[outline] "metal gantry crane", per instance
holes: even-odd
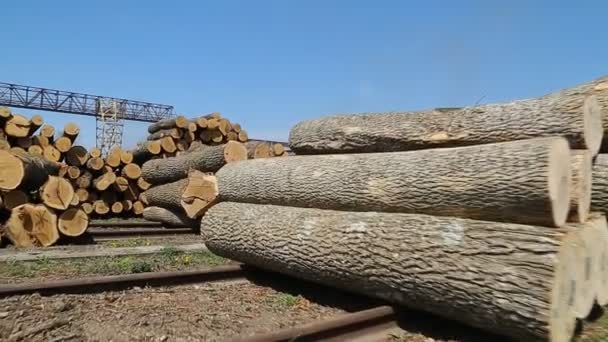
[[[101,149],[104,154],[113,146],[120,146],[122,142],[124,120],[151,122],[174,117],[173,106],[136,101],[110,97],[92,95],[44,88],[27,86],[0,82],[0,106],[5,106],[92,116],[96,117],[96,139],[97,147]]]

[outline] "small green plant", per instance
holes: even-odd
[[[179,252],[176,247],[172,246],[165,246],[160,250],[161,254],[163,257],[171,259],[176,257],[179,253]]]
[[[282,306],[288,307],[292,307],[299,303],[301,297],[299,296],[294,296],[290,294],[282,293],[276,295],[276,302]]]
[[[132,264],[131,269],[131,273],[139,273],[152,272],[154,267],[153,264],[144,260],[137,260]]]

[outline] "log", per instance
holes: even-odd
[[[41,127],[39,135],[41,135],[39,136],[46,138],[47,142],[48,141],[53,138],[55,133],[55,127],[49,124],[46,124]]]
[[[75,145],[70,148],[67,152],[65,156],[65,162],[69,165],[81,167],[85,165],[89,158],[89,154],[85,147],[79,145]]]
[[[569,209],[571,177],[569,148],[566,139],[555,137],[534,139],[447,149],[434,149],[406,152],[304,156],[258,159],[228,164],[216,173],[221,201],[227,201],[355,211],[404,212],[468,218],[559,227],[565,223]]]
[[[12,117],[12,113],[9,107],[0,107],[0,120],[1,122],[5,122],[6,121]]]
[[[171,137],[175,139],[180,139],[182,136],[180,129],[176,128],[172,128],[168,129],[165,129],[157,131],[154,133],[150,134],[147,138],[148,141],[151,141],[160,139],[166,137]]]
[[[123,207],[123,211],[128,212],[126,211],[131,211],[133,207],[133,202],[130,200],[124,199],[126,200],[122,200]]]
[[[43,147],[43,157],[50,161],[57,162],[61,161],[62,156],[60,151],[52,145],[48,145]]]
[[[80,203],[85,202],[89,200],[89,193],[87,189],[81,188],[77,188],[75,191],[75,192],[78,197]]]
[[[7,237],[12,241],[15,246],[19,248],[37,246],[49,246],[55,243],[59,239],[59,235],[57,227],[57,216],[50,209],[43,205],[36,205],[27,203],[17,207],[11,211],[11,216],[7,222],[6,227]]]
[[[119,192],[124,192],[128,189],[129,185],[129,182],[127,178],[123,177],[116,177],[116,179],[113,186],[114,186],[114,189]]]
[[[93,204],[88,202],[84,202],[83,204],[82,202],[81,209],[88,215],[92,214],[94,212],[94,208]]]
[[[6,140],[0,139],[0,150],[10,150],[11,147],[8,141]]]
[[[205,118],[209,120],[210,119],[218,119],[218,120],[222,118],[222,117],[221,113],[217,112],[215,112],[202,116]]]
[[[231,131],[232,127],[232,126],[229,120],[223,118],[219,120],[219,124],[218,129],[222,136],[225,136]]]
[[[141,177],[137,179],[137,184],[138,188],[145,191],[146,190],[150,188],[151,184],[146,181],[143,177]]]
[[[119,214],[123,212],[124,208],[122,202],[114,202],[111,206],[111,212],[114,214]]]
[[[68,137],[62,136],[55,140],[54,145],[57,150],[62,153],[67,153],[70,149],[72,146],[72,142]]]
[[[247,132],[245,130],[241,130],[238,134],[238,140],[241,142],[247,142],[249,139]]]
[[[89,152],[90,156],[90,157],[97,158],[101,158],[102,154],[102,152],[100,148],[94,147],[95,148],[91,148]]]
[[[110,212],[110,208],[107,203],[106,203],[102,200],[95,200],[93,204],[93,209],[96,214],[100,215],[104,215]]]
[[[93,186],[96,190],[100,191],[104,191],[114,184],[116,180],[116,175],[112,172],[107,172],[98,177],[93,180]]]
[[[104,160],[98,157],[92,157],[87,161],[86,165],[89,170],[95,171],[99,171],[103,169],[104,165]]]
[[[68,208],[74,196],[74,190],[71,184],[67,179],[56,176],[49,176],[48,180],[43,185],[40,190],[41,201],[47,206],[54,209],[64,210]]]
[[[228,132],[226,136],[226,140],[231,141],[238,141],[238,133],[234,132]]]
[[[571,150],[571,157],[572,181],[570,191],[570,210],[568,220],[570,222],[577,222],[582,223],[586,221],[590,211],[591,201],[592,173],[592,161],[591,154],[586,150]]]
[[[181,198],[183,191],[187,184],[188,180],[186,179],[181,179],[174,182],[154,186],[144,192],[146,198],[149,206],[157,206],[173,210],[182,211],[181,202]]]
[[[15,147],[11,147],[9,150],[9,152],[16,154],[21,154],[28,153],[23,148],[16,146]]]
[[[27,137],[30,131],[30,121],[25,117],[21,115],[17,114],[13,114],[11,118],[7,120],[4,126],[4,131],[7,136],[18,138],[19,137]]]
[[[215,172],[225,165],[234,162],[247,159],[247,151],[243,144],[231,141],[224,145],[214,146],[206,146],[177,157],[164,159],[151,160],[145,163],[142,168],[142,177],[148,182],[152,184],[163,184],[187,177],[189,170],[197,170],[207,172]]]
[[[68,166],[67,169],[67,174],[68,178],[76,180],[80,175],[81,171],[81,169],[75,166]]]
[[[212,207],[201,220],[201,231],[207,247],[215,254],[262,268],[341,289],[360,293],[428,312],[521,341],[571,341],[575,328],[574,308],[579,271],[585,263],[576,257],[580,241],[569,231],[543,227],[424,215],[374,212],[358,213],[302,208],[223,202]]]
[[[143,211],[143,216],[146,220],[154,222],[159,222],[166,226],[173,227],[187,227],[198,230],[200,225],[200,221],[189,218],[182,213],[171,211],[161,207],[146,207]]]
[[[269,142],[261,141],[250,141],[245,143],[248,153],[248,159],[252,159],[267,158],[272,156],[272,150]]]
[[[141,192],[138,197],[138,200],[144,204],[144,205],[148,205],[149,204],[147,199],[145,195],[145,192]]]
[[[148,131],[151,135],[152,134],[162,129],[168,129],[172,128],[176,126],[176,119],[174,118],[170,118],[172,119],[167,119],[161,120],[148,126]]]
[[[9,210],[29,202],[28,194],[26,192],[19,190],[11,190],[3,195],[3,207]]]
[[[207,128],[209,131],[214,130],[218,129],[220,124],[219,118],[208,118],[207,121]]]
[[[596,300],[599,305],[602,306],[608,305],[608,272],[606,272],[606,265],[608,265],[608,225],[604,214],[597,212],[592,212],[588,219],[588,223],[591,224],[595,235],[591,238],[595,243],[595,249],[593,267],[590,272],[594,275],[594,287],[596,290]]]
[[[67,173],[68,169],[69,166],[66,164],[60,164],[60,166],[59,171],[57,175],[60,177],[67,177]]]
[[[171,153],[175,152],[177,149],[175,142],[172,137],[165,137],[161,139],[160,140],[161,147],[164,152]]]
[[[38,115],[33,115],[30,119],[30,128],[27,136],[31,136],[44,124],[44,120],[42,116]]]
[[[105,159],[105,164],[113,168],[120,166],[121,160],[121,149],[119,148],[112,148],[108,153],[108,154]]]
[[[121,175],[126,178],[134,180],[138,179],[141,175],[141,168],[136,164],[132,163],[124,166],[121,171]]]
[[[61,136],[69,138],[72,142],[76,139],[80,131],[80,130],[79,126],[75,123],[68,123],[64,126],[64,130]]]
[[[79,196],[75,191],[74,194],[69,204],[70,207],[78,207],[81,201],[80,200]]]
[[[89,219],[88,215],[84,210],[76,208],[71,208],[61,213],[58,219],[58,225],[57,227],[60,233],[66,236],[74,237],[82,235],[87,230],[89,223]]]
[[[200,171],[194,170],[189,172],[186,184],[182,191],[180,204],[187,216],[192,219],[195,219],[203,215],[207,208],[214,204],[218,196],[218,187],[216,178],[212,175],[208,175]]]
[[[133,154],[129,151],[127,151],[121,150],[120,159],[121,159],[121,163],[125,165],[133,162]]]
[[[571,93],[558,93],[538,98],[503,103],[453,109],[429,110],[414,112],[370,113],[351,115],[338,115],[300,122],[291,129],[289,139],[289,147],[297,154],[312,154],[380,152],[413,150],[440,147],[450,147],[483,144],[550,136],[565,136],[573,149],[588,149],[593,156],[598,153],[603,136],[601,107],[596,97],[575,92]]]
[[[32,145],[27,150],[29,154],[42,157],[43,155],[43,148],[37,145]]]
[[[134,203],[133,201],[132,211],[136,216],[142,215],[145,208],[144,204],[143,203],[139,201],[135,201]]]
[[[590,211],[597,211],[606,214],[608,213],[608,154],[598,154],[594,160],[592,170],[592,184],[591,207]]]
[[[207,119],[204,117],[200,117],[196,119],[196,124],[200,129],[204,129],[208,127],[207,124]]]
[[[279,143],[275,143],[273,144],[272,145],[272,150],[275,156],[282,156],[285,151],[285,149],[283,145]]]
[[[42,148],[43,148],[52,144],[51,143],[52,138],[50,139],[47,137],[40,135],[32,137],[32,144],[40,146]]]
[[[129,182],[128,185],[127,189],[125,190],[123,195],[125,199],[132,200],[130,201],[135,201],[139,199],[140,192],[137,186],[137,185],[132,182]]]
[[[31,145],[32,147],[32,139],[29,135],[28,137],[23,137],[14,139],[17,146],[27,150]]]
[[[177,116],[175,119],[175,126],[179,128],[186,129],[188,128],[190,122],[186,117],[182,116]]]
[[[93,178],[93,176],[91,172],[87,170],[82,170],[80,176],[76,179],[75,183],[77,187],[83,189],[87,189],[91,186]]]
[[[36,189],[42,185],[47,179],[49,175],[57,174],[59,170],[59,164],[45,160],[45,159],[25,153],[17,155],[8,151],[0,150],[0,190],[12,190],[18,187],[23,190],[31,190]]]

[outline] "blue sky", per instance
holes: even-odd
[[[301,120],[334,113],[405,110],[442,106],[458,106],[536,96],[601,76],[608,70],[608,44],[606,20],[608,1],[479,1],[230,1],[22,1],[4,1],[0,14],[0,81],[175,105],[177,112],[191,116],[216,111],[243,125],[252,137],[286,140],[291,126]],[[48,122],[61,127],[67,120],[80,122],[86,133],[78,140],[85,146],[95,145],[94,120],[90,117],[41,112]],[[146,123],[126,123],[124,144],[127,148],[145,137]],[[27,115],[36,111],[19,110]]]

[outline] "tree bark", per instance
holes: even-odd
[[[87,189],[91,186],[93,178],[93,176],[91,172],[87,170],[83,170],[80,175],[75,181],[75,183],[79,188],[83,189]]]
[[[171,128],[169,129],[165,129],[157,131],[149,135],[147,138],[148,141],[157,140],[166,137],[171,137],[175,139],[179,139],[183,136],[178,128]]]
[[[87,214],[84,210],[76,208],[70,208],[62,213],[59,217],[58,222],[58,230],[64,235],[74,237],[82,235],[87,229],[89,224],[89,218]]]
[[[606,272],[606,265],[608,265],[608,226],[604,213],[595,212],[591,213],[588,221],[593,224],[592,229],[594,230],[592,239],[595,243],[596,251],[593,256],[594,258],[593,267],[590,272],[596,276],[592,279],[595,281],[594,287],[596,290],[596,297],[597,303],[601,306],[608,305],[608,272]]]
[[[588,150],[571,150],[571,157],[572,181],[570,193],[570,210],[568,220],[570,222],[579,222],[581,223],[586,221],[590,212],[591,200],[592,174],[592,160],[591,155]]]
[[[57,217],[52,210],[41,204],[36,205],[28,203],[17,207],[12,210],[11,216],[6,225],[7,236],[13,243],[16,247],[49,246],[53,244],[59,239],[59,235],[57,227]]]
[[[216,173],[221,201],[228,201],[356,211],[407,212],[552,226],[560,226],[565,223],[569,209],[570,173],[570,151],[564,138],[539,138],[527,140],[447,149],[434,149],[406,152],[305,156],[283,158],[256,159],[226,165]]]
[[[54,209],[64,210],[68,208],[74,196],[74,190],[70,182],[64,178],[56,176],[49,176],[48,180],[43,185],[40,190],[40,197],[42,202],[47,206]]]
[[[146,198],[149,206],[156,206],[174,210],[183,211],[181,204],[181,197],[188,181],[187,179],[182,179],[177,181],[160,185],[154,186],[144,192]]]
[[[592,169],[592,184],[591,207],[591,211],[598,211],[608,215],[608,154],[600,154],[595,157]]]
[[[19,190],[11,190],[3,195],[3,207],[9,210],[11,210],[16,207],[24,204],[29,201],[29,197],[27,193],[23,191]]]
[[[56,175],[59,170],[59,164],[46,160],[43,158],[25,153],[21,154],[15,154],[4,150],[0,150],[0,189],[5,190],[12,190],[18,187],[23,190],[33,190],[39,188],[47,179],[49,175]]]
[[[482,144],[551,136],[562,136],[567,138],[572,148],[587,149],[594,155],[598,153],[603,136],[601,107],[597,97],[589,96],[585,93],[563,91],[542,97],[505,103],[484,105],[446,110],[438,109],[414,112],[370,113],[351,115],[338,115],[300,122],[290,131],[289,146],[297,154],[313,154],[399,151],[440,147],[449,147]]]
[[[72,142],[76,139],[80,131],[80,129],[78,125],[74,123],[67,123],[64,127],[64,132],[63,130],[62,136],[69,138]]]
[[[196,220],[188,218],[187,216],[180,212],[174,211],[159,207],[151,206],[153,207],[146,207],[143,211],[143,216],[145,220],[156,222],[160,222],[164,225],[171,227],[186,227],[198,230],[200,225],[200,220]]]
[[[196,170],[208,172],[215,172],[223,166],[228,163],[247,159],[247,151],[243,144],[231,141],[224,145],[212,146],[205,146],[180,156],[172,158],[152,160],[145,163],[142,168],[142,177],[148,182],[152,184],[163,184],[187,177],[189,170]]]
[[[334,287],[368,295],[456,320],[466,324],[523,341],[571,341],[575,326],[576,287],[584,261],[577,258],[580,241],[570,231],[542,227],[413,214],[378,213],[374,212],[358,213],[325,210],[223,202],[212,207],[201,220],[201,231],[207,247],[216,254],[263,268]]]
[[[168,129],[172,128],[176,126],[176,118],[172,118],[170,119],[161,120],[148,126],[148,132],[151,134],[156,132],[162,129]]]
[[[32,136],[44,123],[44,120],[42,116],[38,115],[33,115],[30,119],[30,129],[28,133],[28,136]]]
[[[135,149],[131,151],[133,155],[133,159],[135,163],[140,164],[140,165],[149,160],[155,156],[161,154],[161,147],[160,140],[156,140],[154,141],[147,141],[139,143]]]
[[[84,166],[89,158],[89,154],[84,146],[76,145],[70,148],[65,157],[65,162],[69,165],[81,167]]]

